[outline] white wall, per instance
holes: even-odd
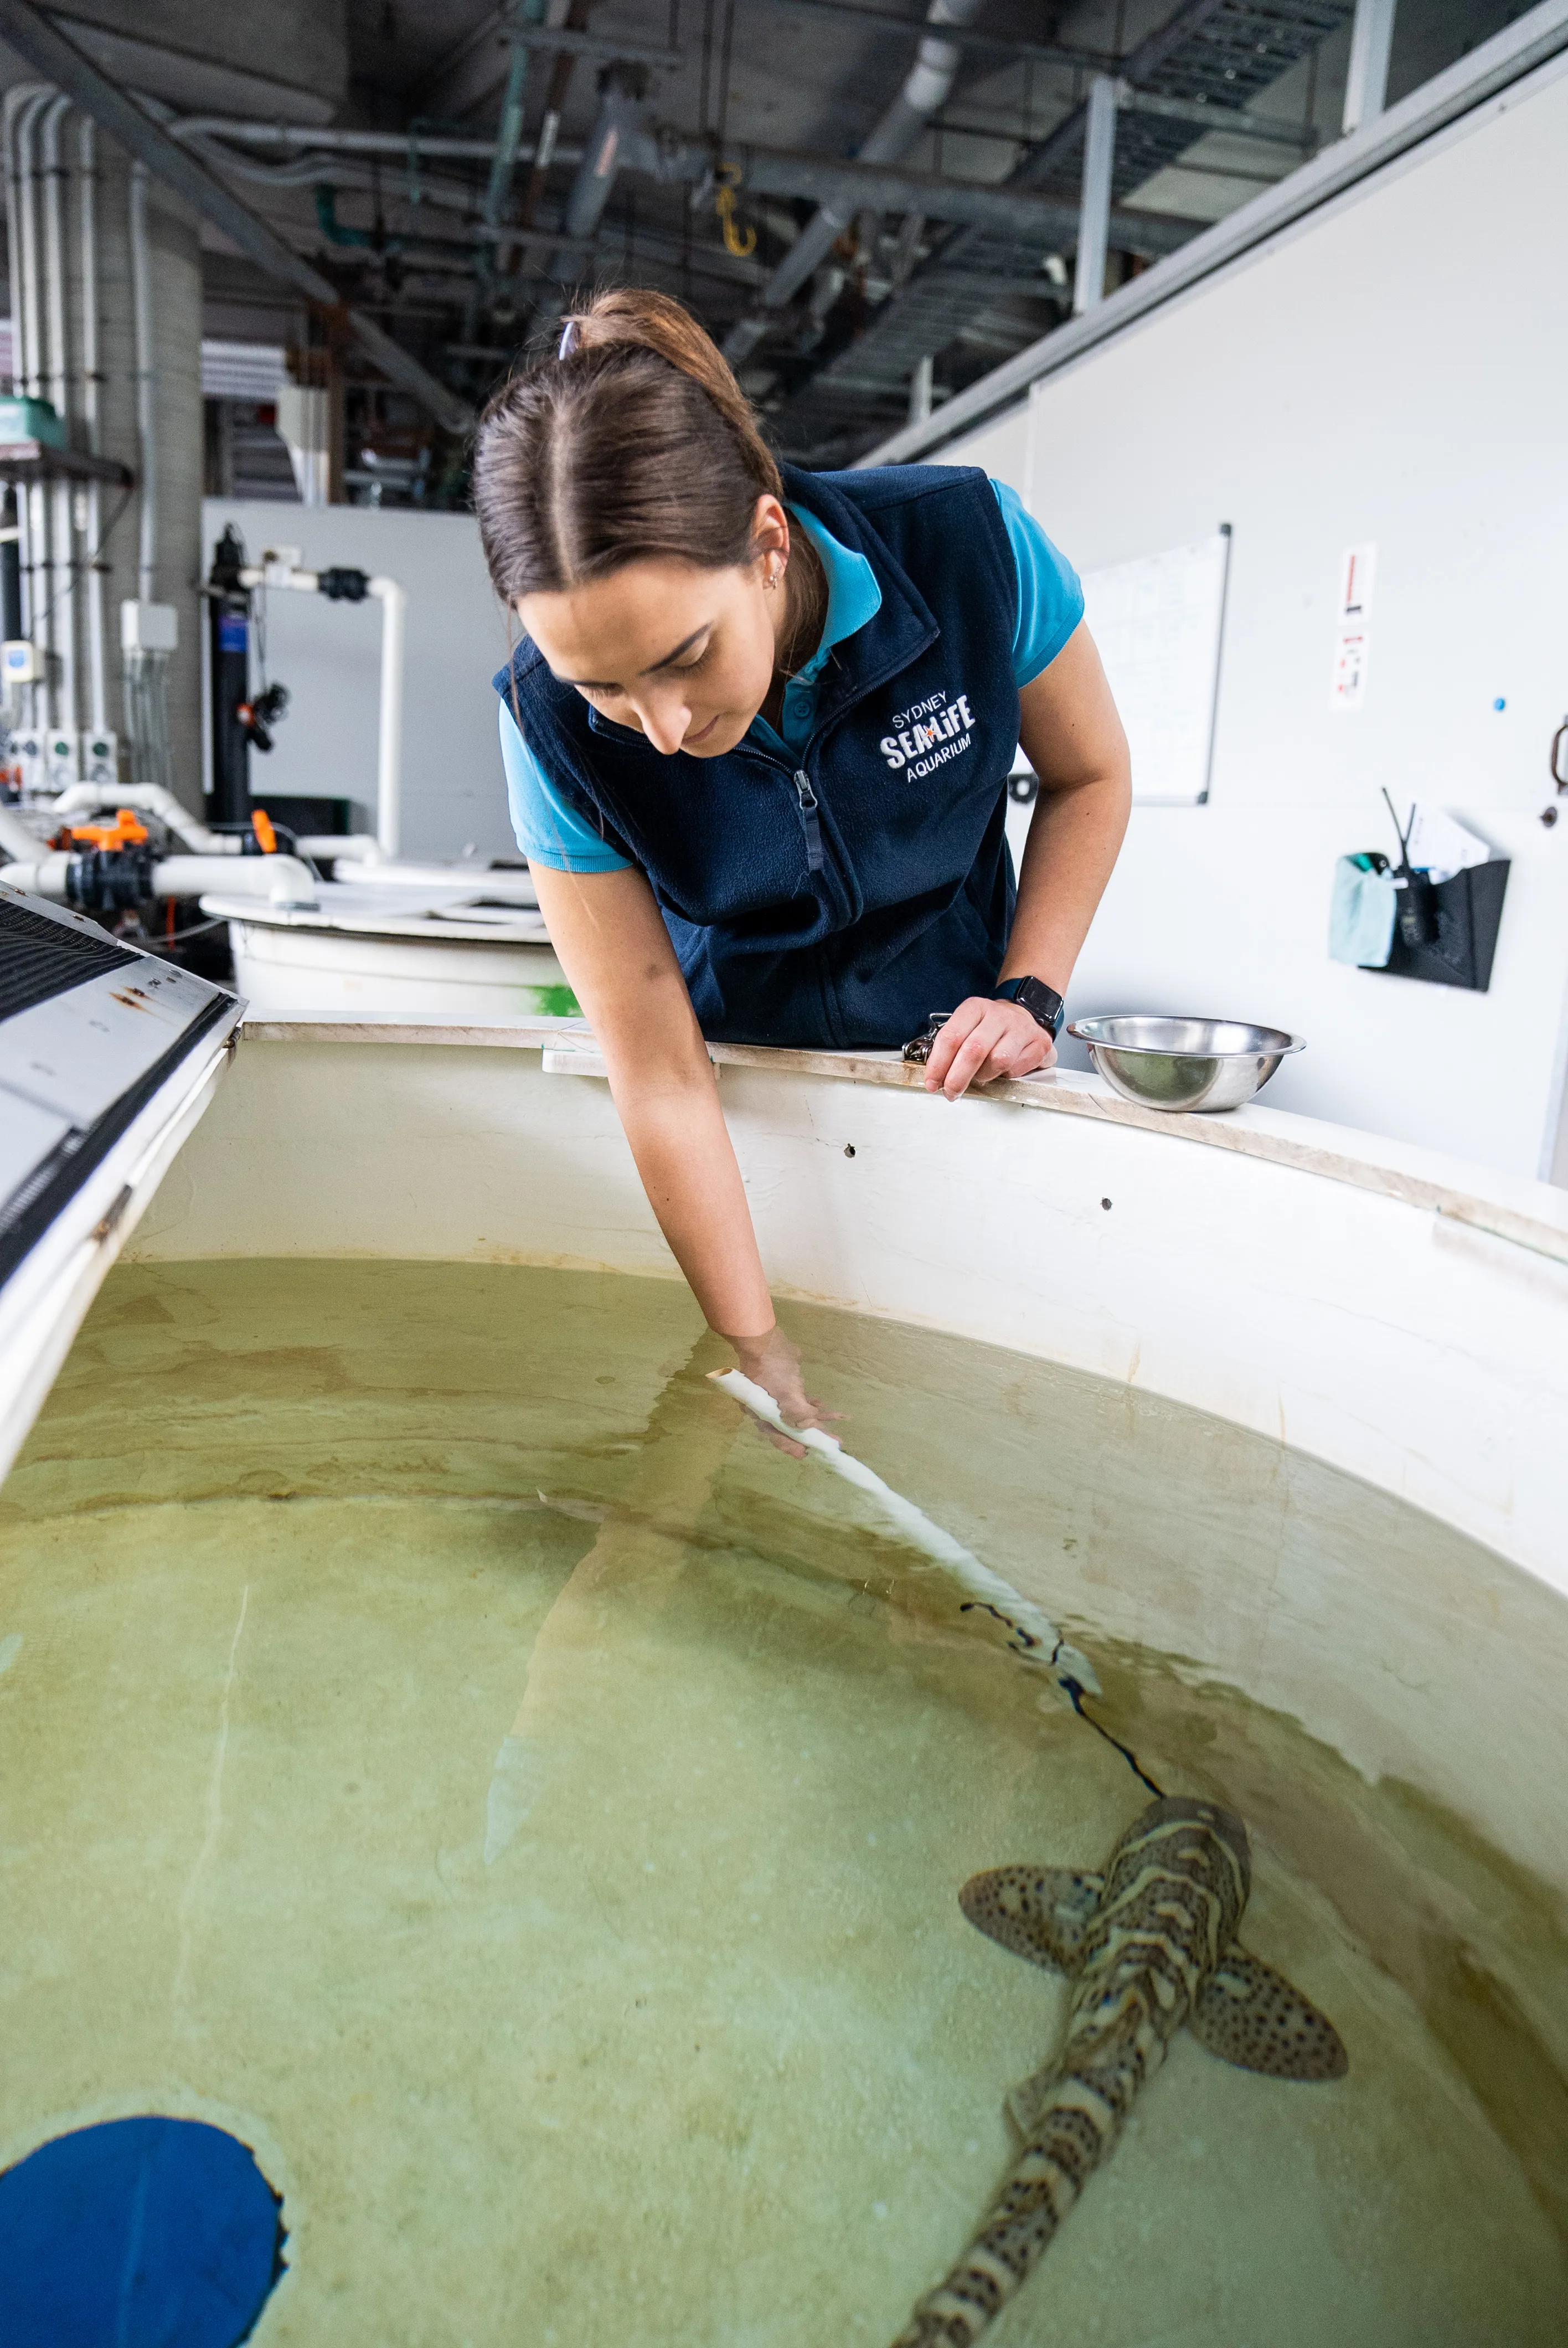
[[[497,702],[488,680],[507,656],[506,619],[491,590],[472,516],[345,507],[311,509],[285,504],[208,499],[203,506],[204,563],[227,523],[232,520],[254,559],[273,544],[296,547],[305,567],[354,566],[397,578],[409,594],[405,723],[403,853],[415,859],[456,856],[470,844],[482,854],[515,854],[497,746]],[[349,796],[367,809],[360,828],[371,829],[375,793],[380,606],[329,602],[318,596],[273,590],[267,595],[268,674],[289,685],[292,698],[271,755],[251,757],[251,790],[263,806],[268,793]]]
[[[1033,405],[941,451],[1010,479],[1080,568],[1094,568],[1193,540],[1229,520],[1235,533],[1211,797],[1203,808],[1142,808],[1071,993],[1073,1013],[1135,1007],[1211,1011],[1273,1021],[1306,1034],[1310,1048],[1276,1078],[1269,1102],[1460,1152],[1526,1175],[1553,1170],[1568,967],[1568,823],[1545,830],[1548,741],[1568,708],[1568,220],[1560,191],[1568,136],[1568,81],[1558,63],[1245,260],[1034,387]],[[1401,808],[1419,796],[1467,821],[1513,863],[1491,993],[1485,996],[1348,969],[1327,958],[1330,869],[1341,851],[1394,845],[1378,789],[1385,783]],[[1343,551],[1369,540],[1378,546],[1365,706],[1337,714],[1328,695]]]

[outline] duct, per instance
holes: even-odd
[[[948,97],[962,54],[954,43],[928,35],[920,41],[915,63],[897,98],[859,149],[857,160],[867,164],[897,162]],[[769,322],[765,313],[782,308],[816,269],[854,217],[854,209],[824,202],[786,253],[761,294],[759,314],[737,322],[723,345],[724,356],[739,366],[762,339]],[[963,26],[973,19],[979,0],[931,0],[927,25]]]
[[[600,75],[600,106],[568,197],[563,223],[566,239],[581,242],[590,239],[596,231],[619,173],[640,146],[644,124],[645,74],[636,67],[611,65]]]
[[[1111,77],[1094,77],[1088,98],[1081,199],[1073,291],[1073,310],[1078,315],[1102,300],[1108,249],[1112,181],[1114,160],[1117,90]]]
[[[343,316],[348,330],[387,378],[408,391],[450,431],[466,431],[475,421],[473,409],[395,343],[374,322],[342,304],[338,289],[251,211],[194,155],[172,139],[144,108],[119,88],[30,0],[0,0],[0,36],[33,68],[49,77],[152,172],[233,242],[267,274]]]

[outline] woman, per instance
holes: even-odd
[[[902,1045],[937,1009],[951,1013],[927,1061],[925,1086],[955,1100],[972,1084],[1049,1066],[1070,973],[1117,855],[1130,803],[1127,747],[1083,614],[1078,579],[1011,493],[966,468],[915,467],[815,475],[777,466],[728,366],[690,314],[667,296],[623,289],[568,320],[559,352],[496,395],[477,436],[474,494],[492,580],[526,634],[497,685],[512,817],[556,950],[604,1056],[617,1107],[651,1206],[709,1323],[796,1426],[821,1423],[775,1319],[703,1038],[829,1048]],[[1003,827],[1017,744],[1041,787],[1016,891]]]

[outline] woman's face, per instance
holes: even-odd
[[[682,749],[699,758],[723,755],[742,739],[769,693],[787,603],[782,576],[790,553],[788,520],[778,499],[766,495],[757,502],[753,560],[734,567],[707,571],[672,561],[639,561],[579,589],[525,596],[518,604],[518,618],[557,678],[571,685],[610,720],[642,733],[665,756]]]

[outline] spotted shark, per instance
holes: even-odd
[[[1348,2058],[1333,2024],[1279,1973],[1239,1947],[1235,1938],[1251,1890],[1250,1851],[1242,1819],[1205,1800],[1162,1797],[1149,1806],[1118,1840],[1103,1873],[1008,1866],[970,1879],[958,1895],[964,1915],[992,1940],[1032,1962],[1064,1972],[1075,1983],[1061,2054],[1011,2093],[1007,2106],[1023,2145],[1011,2173],[957,2265],[919,2304],[894,2348],[969,2348],[1026,2280],[1092,2173],[1115,2146],[1132,2103],[1183,2025],[1221,2059],[1276,2078],[1321,2082],[1344,2075]]]

